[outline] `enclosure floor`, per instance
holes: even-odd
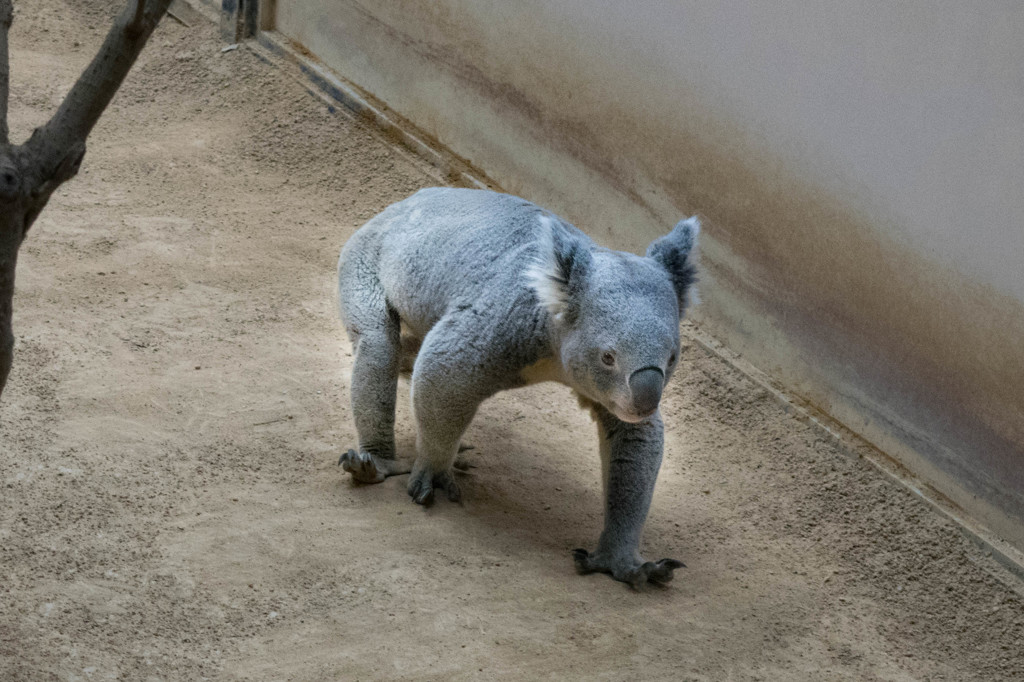
[[[93,136],[80,176],[57,193],[27,239],[18,271],[15,366],[0,416],[0,680],[332,680],[345,679],[996,680],[1024,676],[1024,607],[1015,582],[924,504],[861,461],[848,458],[730,367],[691,344],[665,399],[667,452],[643,544],[648,558],[677,557],[688,564],[668,587],[636,593],[604,576],[575,575],[569,550],[594,545],[602,523],[596,430],[566,388],[542,386],[505,394],[485,404],[467,436],[473,469],[461,479],[465,502],[419,509],[405,495],[405,476],[374,486],[356,487],[335,463],[355,441],[346,385],[352,357],[335,312],[334,269],[339,248],[358,225],[388,204],[439,180],[422,164],[328,107],[244,49],[223,53],[214,27],[194,17],[191,29],[166,19]],[[97,46],[121,0],[18,0],[13,40],[11,125],[18,140],[47,118]],[[403,385],[397,429],[401,451],[410,455],[415,437]]]

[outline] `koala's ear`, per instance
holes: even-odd
[[[697,270],[695,262],[697,241],[700,230],[699,218],[693,216],[678,223],[670,233],[652,242],[646,251],[646,255],[662,266],[669,273],[678,298],[680,315],[682,316],[688,305],[696,300],[696,290]]]
[[[549,216],[541,216],[537,256],[527,271],[527,281],[555,323],[573,325],[578,318],[587,274],[591,266],[592,257],[585,243],[560,226]]]

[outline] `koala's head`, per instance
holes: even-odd
[[[544,217],[547,236],[541,244],[541,259],[530,271],[530,283],[548,313],[560,341],[561,363],[572,386],[584,397],[602,405],[620,419],[629,422],[641,422],[656,412],[663,390],[679,361],[679,323],[694,292],[696,270],[693,257],[700,226],[696,216],[680,222],[669,234],[651,243],[644,257],[599,248],[550,218]]]

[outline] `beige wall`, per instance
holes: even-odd
[[[703,306],[696,312],[707,328],[792,389],[896,457],[1019,548],[1024,544],[1024,93],[1024,5],[1019,2],[930,0],[823,2],[660,2],[392,0],[276,0],[275,26],[333,68],[485,171],[506,189],[554,208],[608,245],[637,251],[681,217],[696,211],[705,217]]]

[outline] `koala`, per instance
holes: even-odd
[[[482,190],[431,187],[390,206],[359,229],[343,246],[337,270],[341,318],[355,351],[350,393],[359,447],[342,454],[339,463],[359,483],[376,483],[390,476],[409,473],[408,493],[418,505],[430,504],[438,490],[457,503],[461,493],[453,472],[461,438],[482,401],[500,391],[553,380],[570,386],[598,424],[604,491],[604,526],[595,551],[573,550],[579,573],[603,572],[634,587],[670,581],[682,563],[672,558],[646,562],[637,551],[662,458],[663,424],[658,409],[662,392],[678,364],[680,323],[695,283],[694,251],[700,227],[696,217],[685,220],[649,246],[644,257],[603,248],[566,221],[523,198]],[[412,406],[417,430],[416,457],[411,466],[396,459],[394,429],[397,378],[410,360]]]

